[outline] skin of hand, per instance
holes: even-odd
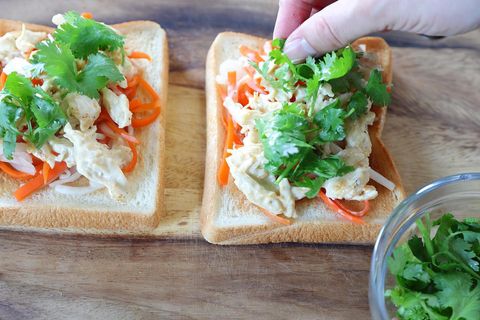
[[[459,1],[441,0],[340,0],[336,1],[322,0],[280,0],[278,13],[274,31],[274,38],[280,38],[287,39],[284,51],[295,63],[303,60],[309,55],[316,55],[340,48],[360,37],[374,32],[394,30],[412,32],[432,36],[447,36],[463,33],[480,27],[480,0],[463,0]]]

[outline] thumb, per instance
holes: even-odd
[[[303,61],[308,55],[316,55],[337,49],[342,47],[361,36],[377,31],[385,29],[387,25],[384,21],[385,19],[382,14],[378,14],[381,10],[382,4],[389,1],[378,1],[372,6],[368,5],[373,1],[365,0],[339,0],[326,7],[309,18],[289,36],[285,44],[284,51],[294,62],[298,62]]]

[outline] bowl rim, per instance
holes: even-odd
[[[379,263],[383,260],[386,260],[391,254],[393,248],[392,245],[398,242],[401,236],[411,225],[405,222],[417,217],[415,216],[405,220],[402,225],[401,221],[404,216],[404,209],[419,199],[430,193],[447,185],[458,183],[465,181],[480,181],[480,172],[470,172],[468,173],[463,173],[447,176],[433,181],[420,188],[405,199],[394,209],[379,232],[373,251],[370,265],[369,282],[369,303],[372,319],[377,320],[389,319],[386,307],[384,293],[385,287],[386,263]],[[397,225],[401,226],[396,231],[396,235],[389,241],[390,236]]]

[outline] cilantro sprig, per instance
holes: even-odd
[[[109,83],[115,83],[123,80],[124,78],[111,58],[107,56],[104,52],[112,52],[119,49],[123,52],[124,41],[122,36],[118,35],[114,30],[103,24],[90,19],[83,18],[77,12],[67,12],[64,16],[66,22],[60,25],[53,34],[53,38],[40,42],[37,46],[37,50],[31,60],[35,67],[35,75],[37,76],[43,72],[54,81],[57,86],[72,92],[78,92],[93,98],[99,98],[99,91]]]
[[[88,57],[89,55],[98,53],[99,50],[112,52],[116,50],[123,50],[124,44],[124,38],[108,26],[92,19],[85,18],[76,12],[71,11],[64,14],[65,23],[61,24],[55,31],[53,35],[56,42],[69,46],[72,52],[75,57],[84,59]]]
[[[59,86],[69,91],[82,93],[92,98],[99,98],[99,90],[103,88],[110,82],[118,82],[125,79],[116,66],[112,59],[101,53],[90,54],[84,67],[80,70],[78,69],[75,57],[68,45],[49,40],[46,40],[37,46],[38,50],[34,57],[34,61],[42,65],[44,70],[55,82]]]
[[[4,89],[0,93],[0,136],[3,140],[3,152],[7,159],[12,159],[16,145],[17,137],[21,136],[26,140],[30,142],[37,148],[41,148],[47,140],[65,125],[67,120],[65,115],[59,105],[44,91],[39,87],[34,87],[30,80],[14,72],[8,76]]]
[[[315,197],[326,180],[353,171],[353,167],[347,165],[340,157],[321,153],[323,144],[345,140],[347,134],[345,126],[347,121],[354,121],[366,113],[370,101],[377,105],[389,105],[390,96],[378,70],[373,70],[366,81],[359,67],[358,56],[350,46],[326,54],[320,57],[308,57],[304,63],[294,64],[283,51],[285,40],[275,39],[267,61],[261,63],[249,62],[268,84],[269,88],[289,94],[303,87],[306,93],[305,101],[285,102],[282,108],[255,122],[267,161],[265,168],[277,178],[277,182],[285,178],[295,185],[309,188],[308,197]],[[336,95],[327,106],[317,106],[320,88],[329,84]],[[351,93],[349,99],[341,101],[337,96],[343,93]]]
[[[480,219],[456,220],[452,214],[445,214],[439,219],[432,222],[428,214],[423,220],[417,220],[417,226],[422,238],[414,236],[406,243],[395,249],[388,261],[389,271],[395,276],[397,283],[393,289],[386,292],[386,296],[397,306],[397,317],[402,320],[424,319],[429,320],[469,320],[480,319]],[[438,227],[434,235],[432,235],[433,227]]]
[[[324,156],[317,150],[316,145],[322,140],[333,141],[342,140],[344,136],[344,130],[339,134],[335,121],[344,121],[345,111],[339,108],[337,102],[321,110],[315,118],[309,118],[303,108],[297,103],[286,103],[282,109],[272,113],[268,116],[257,120],[256,125],[264,150],[264,154],[267,160],[265,168],[277,177],[277,182],[285,178],[295,185],[310,188],[307,197],[311,198],[315,197],[326,180],[333,177],[343,175],[353,170],[353,167],[347,166],[343,160],[335,156]]]

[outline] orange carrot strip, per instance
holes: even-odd
[[[42,171],[44,180],[44,184],[47,184],[48,179],[50,170],[51,169],[48,163],[49,162],[44,161],[43,165],[43,169]]]
[[[221,162],[218,173],[218,181],[221,186],[224,186],[228,184],[229,176],[229,168],[228,164],[226,160],[229,154],[227,150],[233,148],[234,136],[234,126],[231,117],[227,117],[227,129],[224,150]]]
[[[121,91],[123,91],[123,92],[127,97],[130,100],[134,99],[137,93],[138,87],[139,86],[135,86],[133,87],[129,87]]]
[[[57,162],[54,167],[50,172],[47,183],[44,183],[44,178],[42,174],[38,174],[32,179],[17,189],[14,193],[15,198],[19,201],[21,201],[35,192],[41,189],[45,186],[58,178],[60,174],[64,172],[67,168],[66,162]]]
[[[128,144],[132,152],[132,158],[130,162],[122,168],[122,170],[124,173],[128,173],[133,171],[136,166],[138,159],[138,153],[135,144],[129,141],[127,141]]]
[[[247,83],[242,83],[238,88],[238,102],[244,106],[246,106],[249,102],[247,94],[248,92],[253,93],[254,90],[253,89],[249,87]]]
[[[32,175],[19,171],[18,171],[10,166],[9,164],[4,162],[0,162],[0,169],[7,174],[12,177],[18,179],[25,179],[33,177]]]
[[[274,221],[280,223],[284,225],[291,225],[292,223],[293,222],[289,219],[285,217],[282,217],[278,215],[276,215],[263,208],[259,207],[262,212],[269,218]]]
[[[7,79],[7,73],[6,75],[3,71],[0,76],[0,89],[1,91],[4,87]]]
[[[136,75],[135,76],[128,80],[127,81],[127,88],[135,87],[138,86],[140,78],[140,76]]]
[[[236,123],[234,123],[234,141],[235,145],[243,145],[243,140],[244,136],[241,132],[241,126]]]
[[[361,217],[367,214],[370,208],[370,204],[368,200],[364,200],[363,202],[364,204],[363,209],[359,211],[355,211],[350,209],[343,205],[340,201],[331,199],[334,203],[341,209],[354,216]]]
[[[129,108],[132,113],[136,109],[143,105],[141,101],[140,100],[135,98],[135,99],[130,100]]]
[[[258,79],[256,82],[252,79],[251,79],[245,83],[253,90],[256,91],[261,94],[268,94],[260,84],[261,79]]]
[[[225,86],[219,84],[218,86],[217,84],[217,89],[219,93],[222,100],[223,101],[224,101],[227,95],[227,90]]]
[[[227,73],[227,94],[230,98],[231,96],[233,100],[236,101],[236,94],[235,90],[237,85],[236,82],[236,75],[237,77],[236,71],[231,71]]]
[[[81,16],[86,19],[93,19],[93,14],[90,12],[83,12],[82,14],[81,12]]]
[[[152,60],[151,56],[144,52],[137,51],[133,51],[128,57],[128,58],[133,59],[146,59],[150,61],[152,61]]]
[[[133,143],[137,144],[141,143],[136,138],[128,134],[125,130],[120,128],[115,124],[111,118],[105,120],[105,124],[113,131],[118,134],[127,141],[133,142]],[[133,124],[133,120],[132,118],[132,122]]]
[[[253,78],[255,71],[255,69],[251,66],[250,65],[248,66],[243,67],[244,70],[250,78]]]
[[[319,196],[328,207],[333,211],[334,211],[339,214],[343,217],[352,222],[359,224],[365,224],[365,222],[360,218],[352,215],[338,207],[335,202],[331,199],[327,197],[324,191],[319,191]]]
[[[151,103],[147,103],[145,104],[135,105],[131,110],[134,114],[135,118],[136,117],[135,113],[141,113],[147,111],[151,111],[158,108],[159,110],[158,103],[159,102],[155,102]]]
[[[159,95],[157,93],[145,79],[141,78],[139,80],[139,86],[140,86],[145,89],[145,90],[150,96],[152,101],[155,101],[160,99]]]
[[[259,52],[248,47],[243,45],[241,45],[239,49],[241,54],[244,56],[248,57],[251,60],[258,63],[263,61],[262,57],[260,56]]]
[[[141,118],[137,117],[136,114],[133,115],[131,124],[133,128],[137,128],[146,126],[154,122],[158,116],[159,116],[161,111],[160,107],[155,107],[157,108],[154,108],[151,114],[145,117]]]

